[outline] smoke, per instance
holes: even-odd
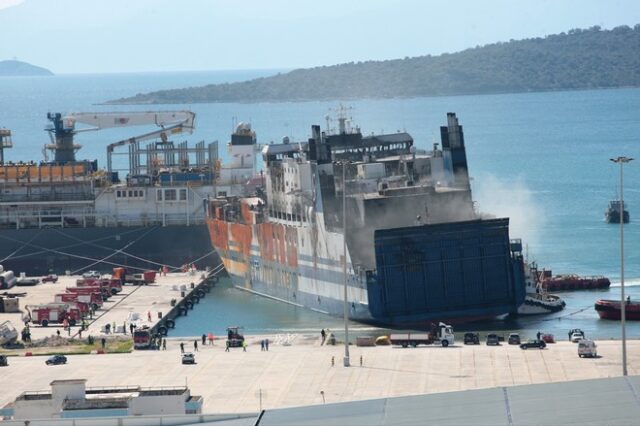
[[[523,244],[538,245],[546,221],[543,209],[535,199],[535,195],[520,178],[506,182],[499,180],[496,176],[488,174],[473,180],[473,194],[477,204],[478,212],[484,216],[488,214],[497,217],[510,217],[510,238],[522,238]]]

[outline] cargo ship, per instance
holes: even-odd
[[[432,150],[417,150],[411,136],[405,132],[366,136],[341,113],[337,118],[338,129],[311,127],[311,138],[296,143],[285,138],[281,144],[268,144],[261,151],[265,167],[255,188],[242,196],[212,197],[207,204],[207,224],[211,240],[235,286],[240,289],[297,306],[332,315],[342,316],[345,306],[351,319],[368,323],[406,327],[425,327],[436,321],[464,322],[490,318],[516,312],[525,299],[524,264],[521,245],[509,241],[509,218],[486,218],[475,211],[471,193],[463,131],[454,113],[448,113],[446,126],[440,128],[442,149],[435,143]],[[229,144],[231,168],[241,166],[241,159],[252,168],[257,137],[249,126],[242,124],[233,133]]]
[[[111,112],[62,114],[48,114],[51,143],[44,146],[45,161],[14,162],[5,160],[5,149],[13,147],[10,129],[0,129],[0,261],[6,268],[32,276],[69,272],[79,273],[89,269],[107,272],[120,265],[134,270],[158,269],[164,266],[174,269],[193,264],[201,268],[218,264],[219,260],[211,247],[205,222],[205,200],[214,191],[232,194],[234,183],[222,180],[217,143],[200,142],[190,148],[185,141],[175,143],[170,139],[193,129],[195,115],[189,111],[164,111],[160,112]],[[151,132],[107,145],[107,168],[98,168],[98,161],[76,160],[76,152],[82,147],[73,140],[78,132],[139,125],[155,126]]]

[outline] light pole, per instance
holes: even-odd
[[[626,313],[626,305],[624,289],[624,207],[623,184],[623,165],[633,160],[632,158],[621,156],[616,158],[611,158],[610,161],[620,164],[620,236],[621,276],[621,326],[622,348],[622,364],[623,376],[627,376],[627,364],[626,341],[626,331],[625,327]]]
[[[344,367],[350,367],[349,342],[348,319],[347,283],[347,252],[346,233],[347,229],[346,224],[347,220],[346,215],[346,161],[342,161],[342,168],[343,212],[343,267],[344,295],[343,306],[343,310],[345,334],[345,344]]]

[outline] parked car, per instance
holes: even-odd
[[[519,334],[517,333],[510,333],[508,337],[508,344],[513,345],[517,345],[521,344],[521,340]]]
[[[67,358],[63,355],[54,355],[46,360],[46,365],[51,365],[66,364],[67,362]]]
[[[580,358],[585,357],[597,357],[597,346],[594,341],[586,339],[578,341],[578,354]]]
[[[182,354],[182,364],[195,364],[195,355],[192,353],[186,353]]]
[[[584,337],[584,333],[581,329],[575,328],[577,329],[573,329],[569,330],[568,335],[570,341],[572,341],[572,337],[575,333],[582,334]]]
[[[464,334],[464,343],[465,345],[470,344],[480,344],[479,333],[468,332]]]
[[[58,276],[54,274],[50,274],[42,278],[42,283],[48,283],[46,282],[56,283],[58,279]]]
[[[93,270],[83,273],[82,276],[84,278],[100,278],[101,274],[98,272]]]
[[[520,344],[520,348],[524,350],[531,348],[545,349],[544,348],[546,347],[546,343],[542,340],[532,339]]]
[[[493,333],[491,333],[487,335],[486,340],[486,345],[500,345],[500,340],[498,335]]]
[[[553,334],[546,333],[541,335],[541,340],[542,340],[546,343],[556,343],[555,338]]]
[[[570,337],[570,341],[574,343],[577,343],[585,338],[584,332],[580,330],[577,330],[573,332]]]
[[[3,355],[0,355],[0,367],[4,366],[8,366],[8,360],[7,356]]]

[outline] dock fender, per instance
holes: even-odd
[[[172,329],[175,328],[175,321],[171,319],[167,319],[169,320],[166,320],[166,326]]]
[[[194,305],[192,301],[190,300],[189,300],[185,302],[185,306],[189,309],[193,309]]]
[[[200,302],[200,297],[196,294],[194,294],[190,296],[190,301],[194,304],[196,304]]]
[[[168,332],[168,328],[164,325],[162,325],[158,327],[158,333],[162,335],[162,336],[166,336]]]
[[[187,316],[188,308],[184,305],[180,307],[179,311],[180,315],[185,316]]]
[[[205,291],[202,289],[198,289],[196,293],[199,298],[204,298],[206,295]]]

